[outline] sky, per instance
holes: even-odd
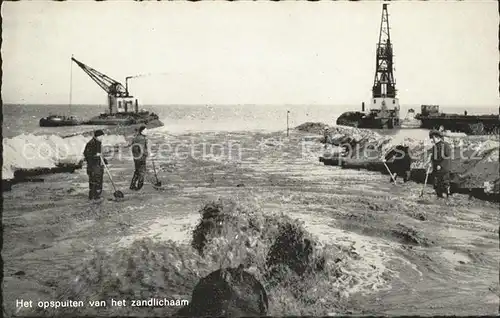
[[[2,95],[3,103],[40,104],[69,104],[71,83],[71,103],[76,104],[106,104],[106,93],[70,60],[72,56],[93,68],[125,84],[125,77],[138,74],[151,74],[130,80],[130,91],[143,104],[306,104],[357,105],[370,99],[375,69],[375,50],[380,25],[382,1],[339,2],[161,2],[21,1],[2,3],[2,56],[3,60]],[[401,104],[425,104],[499,106],[498,8],[496,1],[484,0],[459,1],[394,1],[388,7],[394,53],[396,86]]]

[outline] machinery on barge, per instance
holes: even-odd
[[[73,57],[71,59],[95,82],[108,94],[108,111],[81,123],[85,125],[125,125],[144,124],[155,127],[163,126],[156,114],[145,110],[139,110],[138,100],[134,96],[130,95],[128,88],[128,81],[132,76],[126,78],[126,86],[104,74],[88,66]]]
[[[346,112],[340,115],[337,120],[336,124],[361,128],[369,128],[390,129],[399,128],[401,125],[399,100],[397,97],[396,83],[394,77],[393,48],[390,35],[387,4],[383,4],[380,30],[378,43],[376,49],[376,66],[374,79],[374,83],[372,87],[372,97],[370,101],[369,110],[365,112],[365,104],[363,101],[361,112],[357,111]]]

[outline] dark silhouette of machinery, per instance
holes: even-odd
[[[372,98],[370,104],[370,108],[368,112],[365,111],[365,104],[362,103],[362,112],[348,112],[341,115],[337,120],[337,124],[352,126],[363,128],[385,128],[390,129],[400,127],[400,108],[399,101],[396,95],[397,93],[394,76],[393,49],[390,37],[389,16],[387,9],[387,4],[383,4],[381,22],[378,42],[376,48],[376,66],[375,70],[374,83],[372,87]]]
[[[128,85],[128,80],[134,76],[126,77],[126,86],[106,75],[79,61],[73,57],[71,59],[95,82],[108,94],[108,112],[95,117],[83,123],[86,124],[97,125],[101,124],[106,125],[129,125],[142,123],[147,124],[154,120],[161,126],[162,125],[157,115],[148,111],[139,111],[138,100],[129,94]]]
[[[124,87],[121,83],[98,71],[88,66],[72,57],[72,60],[95,82],[108,94],[108,108],[109,114],[133,112],[138,113],[138,101],[134,97],[129,95],[128,87]]]

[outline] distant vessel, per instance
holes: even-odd
[[[370,128],[391,129],[400,127],[400,109],[399,100],[396,96],[397,91],[395,87],[395,82],[393,72],[393,50],[390,38],[387,4],[383,4],[381,24],[378,42],[376,52],[376,66],[374,82],[372,89],[372,96],[369,112],[365,112],[365,105],[363,101],[362,106],[362,111],[352,111],[341,114],[337,120],[337,125],[344,125],[362,128]]]
[[[50,115],[48,116],[40,119],[39,122],[39,126],[42,127],[51,127],[70,126],[75,126],[80,124],[80,120],[79,122],[75,117],[71,116],[57,115]]]
[[[452,132],[462,132],[473,135],[492,134],[500,135],[500,106],[498,115],[493,114],[489,115],[468,115],[466,110],[463,114],[453,114],[441,113],[439,110],[439,105],[421,105],[421,112],[414,117],[421,121],[421,127],[428,129],[437,129],[443,125],[443,128]]]
[[[70,85],[69,100],[70,98],[69,105],[69,115],[52,114],[48,116],[44,117],[39,120],[39,127],[53,127],[70,126],[74,126],[82,124],[78,119],[71,115],[72,91],[72,64],[71,62],[70,71]]]
[[[82,70],[108,94],[108,111],[81,123],[85,125],[111,125],[128,126],[138,124],[144,124],[150,128],[159,127],[163,125],[158,116],[154,113],[144,110],[139,111],[138,100],[129,94],[128,85],[128,80],[131,76],[126,78],[126,86],[124,87],[121,83],[90,67],[72,57],[71,60],[77,64]]]

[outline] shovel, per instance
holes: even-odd
[[[396,184],[397,184],[393,174],[390,170],[385,161],[384,163],[383,161],[384,165],[389,173],[395,185]]]
[[[430,167],[431,166],[429,166],[426,171],[426,174],[424,184],[420,193],[420,197],[423,197],[424,191],[425,188],[427,183]]]
[[[154,186],[159,187],[163,186],[162,185],[161,181],[158,180],[158,178],[155,166],[154,160],[151,160],[152,162],[154,173],[156,181],[154,185]]]
[[[101,155],[100,157],[101,161],[104,166],[107,173],[109,177],[113,187],[114,191],[114,193],[113,194],[116,199],[119,199],[124,198],[124,194],[121,191],[117,190],[116,189],[115,185],[112,179],[112,177],[109,171],[107,166],[104,161],[104,160]]]
[[[428,179],[429,171],[431,167],[430,160],[431,162],[432,153],[430,156],[429,154],[428,160],[426,162],[428,163],[428,167],[427,167],[425,179],[424,184],[421,191],[420,196],[421,197],[423,196],[425,188],[427,184]]]

